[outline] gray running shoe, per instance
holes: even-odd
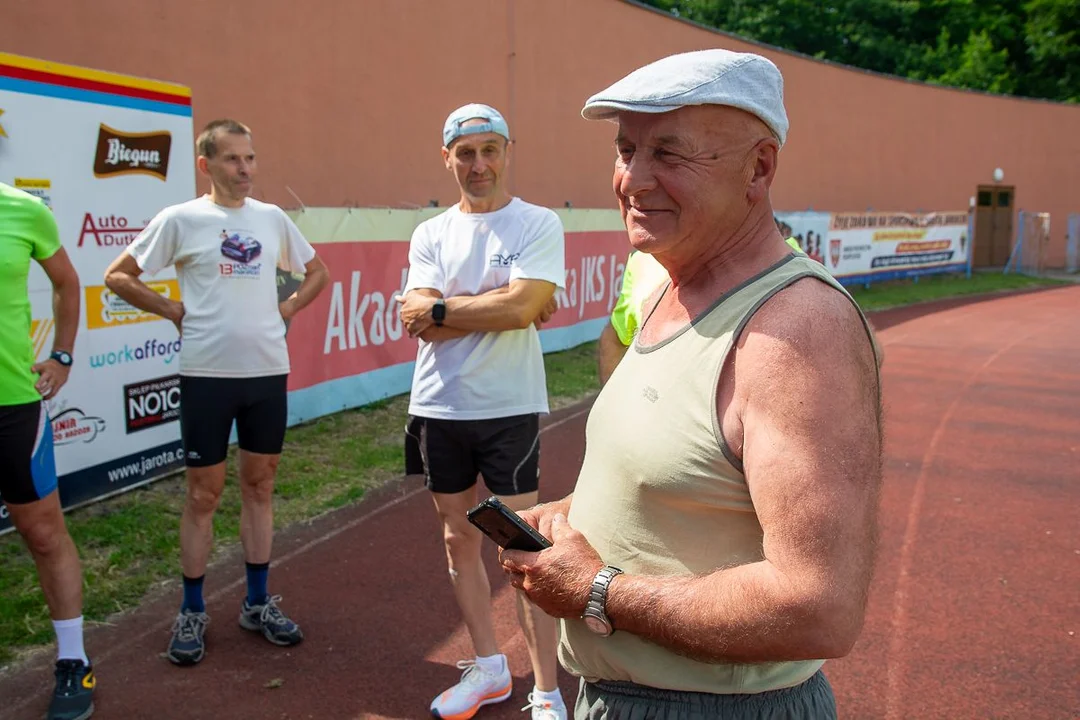
[[[176,665],[193,665],[201,661],[205,654],[205,645],[203,637],[210,617],[204,612],[195,612],[185,609],[177,617],[173,627],[173,636],[167,652],[168,659]]]
[[[281,600],[281,596],[274,595],[267,598],[264,604],[249,605],[245,597],[239,619],[240,626],[247,630],[261,632],[270,642],[280,646],[289,646],[297,644],[303,640],[303,635],[298,625],[289,619],[277,606],[277,602]]]

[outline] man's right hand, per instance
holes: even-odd
[[[554,294],[549,300],[541,312],[541,313],[534,321],[534,325],[538,330],[543,324],[548,322],[552,316],[556,311],[558,307]]]
[[[177,329],[180,336],[182,337],[182,321],[186,311],[182,301],[170,301],[169,310],[166,318],[173,322]]]

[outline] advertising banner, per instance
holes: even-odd
[[[968,213],[964,211],[915,214],[882,212],[860,213],[833,213],[828,234],[828,245],[822,248],[824,264],[843,283],[866,283],[943,272],[962,272],[966,270],[970,248]]]
[[[0,181],[42,198],[54,213],[63,245],[80,277],[82,311],[68,384],[48,405],[54,441],[62,504],[66,507],[126,488],[180,467],[176,360],[181,344],[173,324],[134,309],[104,287],[103,271],[162,207],[192,198],[195,190],[190,90],[177,85],[0,53]],[[32,311],[31,335],[37,360],[47,357],[53,344],[52,285],[37,263],[32,263],[28,286]],[[172,298],[180,296],[174,273],[165,272],[150,287]],[[7,527],[6,511],[0,505],[0,528]]]
[[[398,316],[396,298],[404,287],[408,270],[408,240],[414,227],[432,212],[326,209],[290,213],[302,232],[315,243],[316,250],[331,269],[332,281],[325,291],[291,323],[287,334],[291,361],[289,411],[289,425],[345,409],[409,391],[418,341],[405,333]],[[597,338],[617,299],[629,246],[617,212],[575,211],[564,214],[566,278],[564,289],[557,293],[558,310],[539,333],[545,353],[566,349]],[[299,280],[282,274],[280,285],[284,297]]]
[[[827,246],[826,237],[829,231],[832,214],[827,212],[804,211],[800,212],[780,212],[775,214],[781,231],[785,238],[794,237],[798,242],[803,251],[814,260],[824,263],[824,253],[822,248]]]

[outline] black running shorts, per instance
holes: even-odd
[[[186,376],[180,377],[180,421],[185,463],[188,467],[211,466],[225,461],[232,427],[235,420],[239,448],[250,452],[264,454],[279,454],[282,450],[287,420],[287,375],[246,378],[225,378]]]
[[[0,499],[9,504],[25,504],[42,499],[57,489],[57,477],[51,424],[41,400],[30,403],[0,407]]]
[[[502,418],[479,420],[443,420],[410,416],[406,427],[405,444],[406,473],[410,475],[424,474],[427,488],[433,492],[450,494],[466,491],[474,486],[478,475],[482,476],[488,489],[495,495],[512,496],[533,492],[538,489],[539,471],[539,414],[528,414]]]

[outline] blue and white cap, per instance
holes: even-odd
[[[509,141],[510,137],[507,123],[501,114],[493,108],[487,105],[472,103],[454,110],[446,119],[443,130],[443,147],[448,147],[457,139],[463,136],[491,132],[501,135]],[[463,123],[476,119],[484,120],[484,122],[462,128]]]
[[[693,105],[718,105],[735,107],[758,117],[773,132],[782,147],[786,139],[789,123],[783,100],[783,77],[775,64],[763,56],[720,49],[709,49],[668,56],[636,70],[587,100],[581,112],[585,119],[609,119],[621,112],[662,113]]]

